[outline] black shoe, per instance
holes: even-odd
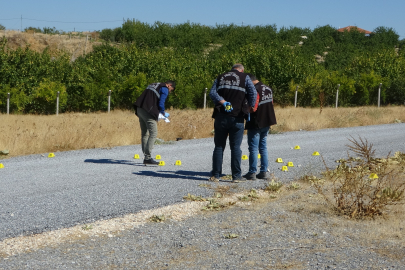
[[[159,165],[159,162],[152,159],[152,158],[150,159],[144,159],[143,164],[148,165]]]
[[[260,179],[264,179],[266,180],[270,178],[269,174],[266,172],[260,172],[260,173],[256,175],[256,178]]]
[[[242,176],[248,180],[256,180],[256,174],[254,173],[248,173]]]
[[[239,177],[233,178],[232,181],[234,183],[245,182],[246,180],[246,179],[240,176]]]

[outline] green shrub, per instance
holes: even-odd
[[[148,81],[146,76],[144,73],[140,73],[136,75],[129,75],[121,84],[117,84],[117,88],[114,94],[114,101],[115,107],[130,109],[132,108],[132,105],[135,101],[142,93],[146,88],[151,81],[151,80]]]
[[[49,114],[56,113],[56,108],[57,94],[59,91],[59,110],[62,111],[66,105],[67,101],[67,97],[66,88],[62,83],[58,82],[53,82],[47,79],[43,79],[45,80],[39,84],[39,86],[34,89],[32,93],[31,106],[31,112],[38,113],[42,113]]]
[[[7,112],[7,94],[10,93],[10,100],[9,109],[10,113],[20,113],[24,111],[26,106],[30,102],[30,98],[25,94],[24,90],[23,90],[16,88],[11,88],[11,87],[7,85],[3,87],[0,87],[0,110],[3,114]]]

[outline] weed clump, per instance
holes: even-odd
[[[214,199],[209,199],[209,200],[208,204],[201,210],[211,211],[215,210],[219,210],[226,207],[225,205],[219,202],[218,202]]]
[[[271,182],[270,182],[265,186],[264,190],[270,192],[278,193],[283,185],[283,183],[278,181],[276,181],[273,179],[272,178]]]
[[[183,197],[183,199],[193,201],[205,201],[208,199],[201,197],[203,196],[199,196],[193,195],[189,193],[188,194],[188,195]]]
[[[339,164],[336,169],[330,170],[325,163],[326,171],[324,174],[324,179],[313,178],[309,179],[312,185],[338,213],[342,214],[351,218],[357,218],[372,217],[383,214],[384,210],[391,205],[403,204],[403,200],[405,188],[404,173],[403,166],[405,162],[405,154],[399,152],[395,153],[394,157],[382,159],[374,158],[375,151],[372,145],[365,139],[360,138],[357,140],[352,137],[349,141],[353,144],[348,146],[348,149],[361,157],[351,157],[348,153],[348,159],[342,159],[338,160]],[[331,183],[330,193],[328,183]],[[402,165],[402,170],[401,167],[397,165]]]
[[[166,217],[163,215],[154,215],[148,219],[152,222],[162,222],[166,220]]]
[[[253,189],[251,189],[249,193],[247,195],[240,197],[238,197],[239,200],[244,201],[253,201],[257,199],[259,199],[259,195],[257,194],[257,190]]]

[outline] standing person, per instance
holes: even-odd
[[[246,122],[247,135],[249,151],[249,171],[244,177],[249,180],[262,179],[267,179],[269,176],[267,171],[268,167],[267,135],[269,132],[271,125],[275,125],[277,123],[273,105],[273,94],[272,89],[261,82],[253,75],[249,74],[250,77],[258,93],[256,104],[251,110],[250,117],[250,121]],[[260,152],[261,160],[260,172],[256,176],[258,156]]]
[[[244,115],[243,108],[246,103],[247,109],[247,113],[250,108],[249,105],[254,106],[256,99],[257,93],[251,80],[244,72],[244,68],[242,64],[235,64],[230,71],[220,75],[217,77],[210,91],[210,96],[216,106],[214,110],[213,118],[215,118],[214,128],[215,132],[214,138],[215,146],[213,153],[212,175],[209,181],[218,182],[222,172],[223,154],[226,146],[226,142],[228,135],[231,152],[231,162],[232,180],[235,182],[243,180],[241,173],[241,151],[240,146],[243,138],[244,126]]]
[[[157,124],[159,114],[162,114],[165,118],[169,117],[169,113],[165,112],[165,102],[167,97],[175,88],[175,81],[167,81],[164,83],[153,83],[148,86],[134,104],[135,113],[139,118],[142,136],[142,151],[144,155],[144,159],[143,164],[154,165],[160,164],[152,158],[151,153],[158,133]]]

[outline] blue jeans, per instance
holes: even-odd
[[[242,142],[244,129],[244,119],[240,117],[236,117],[228,116],[222,113],[218,113],[215,118],[214,128],[215,132],[214,138],[215,146],[213,153],[212,175],[218,178],[222,172],[223,155],[226,145],[226,141],[229,134],[229,141],[231,152],[231,164],[232,178],[236,179],[241,177],[241,158],[242,152],[240,148]]]
[[[261,156],[261,163],[260,172],[266,172],[268,168],[268,162],[267,139],[267,135],[269,131],[269,127],[265,127],[260,129],[249,129],[247,133],[248,137],[249,157],[249,173],[256,173],[257,170],[258,154],[259,152]]]

